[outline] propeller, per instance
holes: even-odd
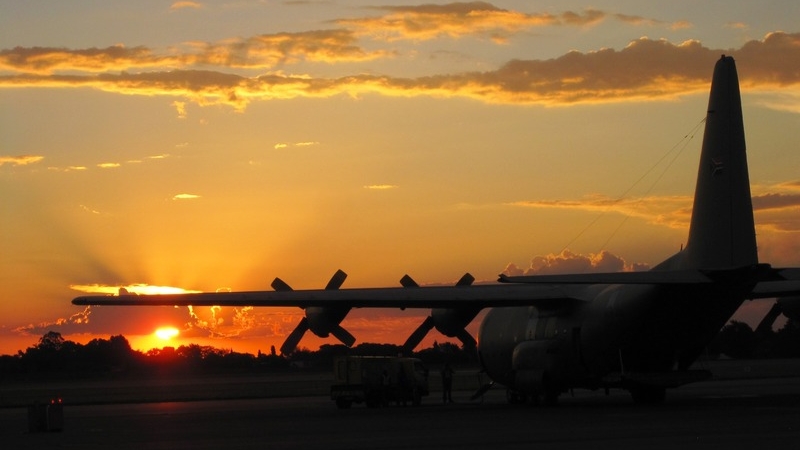
[[[477,399],[482,397],[487,392],[495,385],[495,381],[491,381],[491,382],[481,385],[478,390],[470,396],[470,400],[477,400]]]
[[[444,335],[450,337],[454,337],[460,340],[465,348],[475,348],[478,342],[468,333],[464,327],[476,316],[479,310],[448,309],[444,308],[434,308],[431,313],[409,337],[403,345],[404,352],[410,352],[416,348],[432,329],[435,328]],[[454,285],[458,287],[465,286],[469,286],[474,282],[474,278],[471,274],[467,273]],[[406,275],[400,281],[405,288],[413,288],[419,286],[410,276]]]
[[[285,355],[293,353],[304,335],[309,330],[319,337],[327,337],[331,334],[348,347],[352,346],[356,340],[354,336],[342,327],[340,323],[350,311],[350,307],[307,307],[305,311],[305,315],[280,347],[281,353]],[[348,275],[341,270],[337,270],[326,286],[325,290],[335,290],[339,289]],[[281,279],[275,278],[271,285],[275,291],[292,291],[291,287]]]

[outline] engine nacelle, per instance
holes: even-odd
[[[461,336],[465,328],[477,315],[480,310],[476,309],[459,309],[433,308],[431,314],[435,329],[447,337],[457,337]]]
[[[323,338],[327,337],[335,330],[339,328],[340,324],[348,314],[351,308],[323,307],[307,307],[305,310],[305,316],[308,321],[308,329],[317,336]]]

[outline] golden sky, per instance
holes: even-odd
[[[182,332],[173,342],[196,342],[251,352],[279,345],[303,315],[300,309],[77,308],[68,301],[83,292],[116,292],[120,286],[141,293],[156,286],[198,291],[267,289],[277,275],[296,288],[319,288],[340,267],[350,275],[344,287],[395,286],[406,272],[422,284],[454,283],[467,271],[480,281],[493,281],[502,270],[515,273],[576,270],[634,270],[650,267],[678,250],[685,241],[712,67],[722,53],[735,56],[741,82],[760,259],[777,266],[798,265],[800,182],[800,6],[795,2],[670,2],[660,6],[632,2],[486,2],[236,1],[50,2],[0,1],[0,180],[2,207],[0,265],[0,354],[26,348],[51,329],[79,342],[122,333],[142,350],[165,343],[152,340],[154,330],[170,324]],[[342,323],[361,342],[402,342],[428,311],[358,310]],[[739,315],[752,323],[770,305],[748,304]],[[302,347],[335,341],[305,337]],[[433,332],[424,345],[443,337]]]

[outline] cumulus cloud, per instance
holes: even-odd
[[[37,163],[44,159],[44,156],[32,155],[21,155],[17,156],[0,156],[0,166],[7,164],[16,166],[27,165]]]
[[[40,335],[49,331],[56,331],[66,335],[77,334],[81,335],[96,334],[148,335],[153,333],[157,328],[169,324],[179,328],[183,337],[222,337],[229,338],[259,336],[286,336],[292,330],[303,313],[300,308],[270,308],[257,311],[251,307],[156,307],[136,308],[89,306],[67,318],[60,318],[14,327],[13,332],[23,335]],[[124,286],[100,284],[71,285],[70,289],[89,294],[123,295],[183,293],[200,292],[169,286],[157,286],[139,283]]]
[[[528,267],[523,268],[513,263],[508,264],[502,273],[509,276],[530,275],[546,275],[576,273],[604,273],[630,271],[640,271],[649,269],[648,264],[627,262],[621,257],[607,251],[602,251],[597,254],[590,253],[586,255],[574,253],[566,249],[559,254],[551,254],[533,257]]]
[[[13,331],[16,333],[24,335],[40,335],[54,328],[69,328],[76,327],[78,328],[89,323],[89,317],[91,313],[91,307],[87,306],[83,310],[65,318],[60,318],[50,321],[46,321],[34,324],[33,323],[17,327]]]

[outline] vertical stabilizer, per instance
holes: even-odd
[[[756,242],[746,154],[741,103],[737,72],[733,58],[724,56],[716,63],[712,81],[689,235],[684,254],[683,265],[688,268],[721,268],[747,266],[757,263]]]

